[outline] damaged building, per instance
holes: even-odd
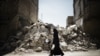
[[[31,24],[32,23],[37,21],[38,17],[38,0],[23,0],[25,1],[21,0],[0,0],[0,40],[5,39],[6,39],[8,33],[9,33],[14,30],[18,30],[18,28],[22,27],[22,26]]]
[[[11,38],[8,36],[12,35],[15,35],[17,31],[21,30],[24,26],[27,26],[34,23],[38,21],[38,0],[0,0],[0,48],[1,46],[0,50],[1,52],[2,47],[7,41],[7,40]]]
[[[100,35],[100,31],[99,33],[100,29],[100,25],[99,27],[100,21],[99,17],[100,19],[100,6],[99,8],[100,4],[100,1],[98,0],[73,0],[74,16],[75,22],[77,25],[82,27],[83,31],[84,31],[89,34],[90,34],[91,38],[93,42],[97,43],[97,47],[100,48],[100,37],[99,39]]]

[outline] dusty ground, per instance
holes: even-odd
[[[80,51],[68,52],[70,51],[64,52],[65,55],[63,56],[100,56],[100,50],[90,50],[88,51],[83,52],[85,51]],[[3,56],[49,56],[49,52],[43,51],[43,52],[36,53],[38,52],[31,53],[24,53],[12,54],[7,54]]]

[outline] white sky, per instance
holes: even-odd
[[[55,25],[55,26],[58,25],[65,27],[66,25],[66,20],[67,16],[72,16],[73,14],[73,0],[39,0],[39,19],[41,19],[44,23],[48,22],[46,23],[51,23]]]

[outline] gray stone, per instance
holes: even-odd
[[[42,48],[40,47],[38,47],[34,50],[37,52],[42,52]]]

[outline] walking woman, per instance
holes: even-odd
[[[53,29],[54,34],[53,35],[53,40],[52,47],[50,53],[50,55],[48,56],[59,55],[63,56],[64,54],[61,49],[60,46],[58,34],[58,31],[55,29]]]

